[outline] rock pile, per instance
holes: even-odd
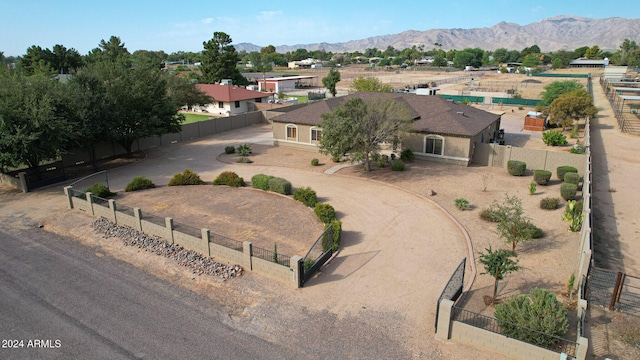
[[[122,240],[124,245],[130,246],[134,246],[157,255],[175,259],[180,265],[190,267],[195,275],[205,274],[217,276],[224,280],[241,276],[243,269],[238,265],[225,265],[192,250],[188,250],[178,245],[171,244],[159,238],[145,234],[127,226],[120,226],[113,223],[104,218],[100,218],[90,223],[96,233],[102,234],[104,238],[116,237]]]

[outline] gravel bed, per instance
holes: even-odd
[[[217,262],[212,259],[192,250],[188,250],[178,245],[171,244],[157,237],[147,235],[127,226],[120,226],[115,224],[104,218],[99,218],[92,222],[91,225],[96,233],[102,234],[104,238],[115,237],[121,239],[124,245],[137,247],[160,256],[174,259],[179,265],[191,268],[193,273],[200,275],[204,274],[216,276],[224,280],[234,278],[242,275],[243,270],[241,266],[237,265],[227,265]]]

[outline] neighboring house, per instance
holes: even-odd
[[[488,112],[463,104],[450,101],[439,96],[430,96],[410,94],[375,93],[356,93],[343,97],[333,98],[297,108],[272,118],[273,126],[274,145],[288,146],[305,149],[317,150],[322,136],[321,115],[331,111],[346,100],[355,97],[369,98],[382,97],[403,102],[409,109],[413,117],[412,131],[403,138],[402,149],[411,149],[417,158],[434,161],[468,166],[472,158],[476,143],[489,143],[496,140],[502,115]]]
[[[283,77],[275,77],[258,80],[258,89],[261,91],[266,91],[276,93],[306,88],[315,86],[317,76],[287,76]]]
[[[255,110],[255,103],[261,103],[265,99],[272,95],[267,93],[249,90],[243,88],[230,85],[208,84],[197,84],[198,89],[214,99],[213,103],[194,107],[194,110],[221,115],[230,115],[249,112]]]
[[[587,67],[594,68],[603,67],[607,67],[609,63],[609,59],[607,58],[600,60],[596,60],[585,58],[578,58],[580,59],[570,60],[569,65],[569,67]]]

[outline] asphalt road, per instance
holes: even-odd
[[[236,330],[222,323],[221,318],[226,315],[220,312],[213,303],[181,287],[161,280],[140,270],[129,264],[101,254],[95,249],[80,244],[76,241],[37,229],[12,234],[0,228],[0,342],[0,359],[138,359],[282,359],[295,357],[284,349],[260,339]]]

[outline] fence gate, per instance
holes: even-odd
[[[588,278],[587,295],[587,299],[591,302],[608,308],[612,311],[618,311],[633,315],[640,316],[640,278],[620,272],[615,272],[610,270],[593,267]]]
[[[317,239],[301,262],[299,266],[301,266],[300,287],[314,275],[331,257],[333,253],[332,249],[333,243],[333,236],[332,225],[329,225]]]
[[[438,316],[439,312],[439,308],[440,302],[444,299],[455,301],[459,298],[462,293],[464,280],[464,276],[466,261],[466,256],[454,271],[438,299],[437,303],[435,323],[435,328],[437,333]]]

